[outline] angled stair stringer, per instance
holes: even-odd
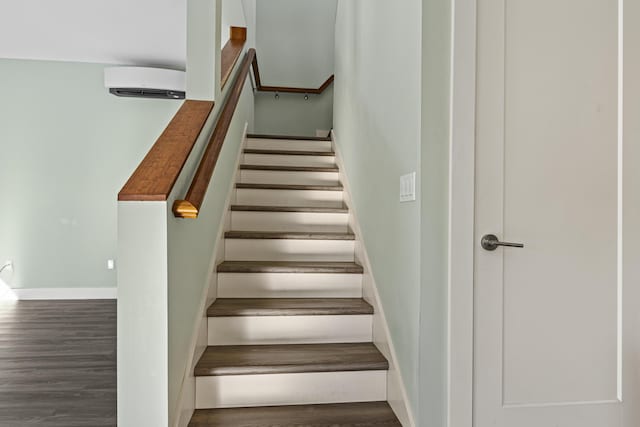
[[[200,299],[201,303],[198,312],[197,323],[193,325],[189,348],[191,362],[187,364],[180,387],[176,415],[172,427],[187,427],[195,410],[196,396],[195,392],[196,388],[194,371],[197,363],[206,350],[208,341],[208,323],[207,308],[216,300],[218,288],[216,266],[224,260],[225,254],[225,233],[230,230],[230,206],[236,202],[236,195],[235,186],[239,180],[239,166],[243,157],[243,152],[247,144],[248,123],[245,123],[242,135],[242,141],[235,160],[234,169],[236,173],[235,179],[232,179],[226,193],[227,194],[224,205],[225,216],[219,225],[216,235],[216,244],[209,268],[208,285],[203,286],[203,291]]]
[[[330,134],[333,150],[335,154],[335,160],[339,170],[339,179],[343,187],[344,204],[349,208],[349,227],[356,236],[355,253],[355,261],[364,268],[363,281],[363,298],[374,307],[373,332],[373,341],[389,362],[389,368],[387,376],[387,400],[404,427],[416,427],[414,414],[410,405],[406,388],[398,367],[397,357],[383,309],[380,303],[380,299],[375,280],[372,273],[371,264],[361,239],[362,233],[357,217],[357,213],[351,199],[351,192],[348,177],[345,172],[345,167],[342,155],[335,132],[332,130]]]

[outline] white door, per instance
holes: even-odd
[[[476,232],[474,302],[474,427],[639,427],[640,343],[638,325],[640,306],[640,208],[640,128],[639,57],[640,43],[638,0],[628,1],[622,14],[622,0],[478,0],[478,74],[476,169]],[[481,238],[494,233],[500,240],[523,243],[525,248],[500,247],[492,251],[481,248]],[[622,18],[628,22],[622,38]]]

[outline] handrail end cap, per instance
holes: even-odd
[[[173,205],[173,212],[175,217],[180,218],[196,219],[198,216],[198,209],[190,202],[186,200],[176,200]]]

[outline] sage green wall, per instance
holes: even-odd
[[[422,65],[422,124],[421,147],[421,245],[420,258],[421,262],[420,283],[421,287],[420,310],[421,314],[420,335],[419,402],[416,412],[420,427],[445,427],[447,423],[447,374],[448,258],[449,200],[450,104],[451,44],[451,0],[425,0],[423,4]]]
[[[176,405],[186,368],[190,362],[189,357],[196,320],[202,315],[201,308],[203,289],[208,289],[210,276],[215,269],[212,261],[219,241],[216,240],[217,234],[224,226],[226,201],[230,191],[232,182],[236,175],[236,163],[242,142],[245,125],[250,129],[253,115],[253,95],[250,84],[247,79],[221,151],[199,215],[196,220],[175,218],[171,210],[174,200],[183,198],[190,185],[191,178],[197,167],[208,138],[200,137],[198,142],[172,192],[167,207],[168,270],[169,320],[169,399],[170,421],[177,415],[172,413]],[[203,132],[206,136],[211,133],[216,122],[210,119]],[[221,101],[212,116],[217,117],[223,105]],[[227,94],[232,87],[227,86]]]
[[[255,132],[263,134],[274,134],[302,136],[316,136],[316,130],[323,130],[330,131],[333,127],[333,86],[329,88],[319,95],[309,95],[309,100],[304,100],[304,94],[279,94],[279,98],[275,100],[274,93],[257,92],[255,96]]]
[[[418,383],[420,299],[420,201],[399,203],[399,176],[416,171],[420,180],[421,108],[421,0],[390,2],[386,0],[339,0],[336,25],[336,61],[334,97],[334,127],[344,160],[364,243],[369,256],[397,356],[400,369],[414,412],[419,408]]]
[[[117,193],[181,104],[177,101],[118,98],[109,94],[103,85],[103,65],[95,64],[16,60],[0,60],[0,201],[0,260],[10,259],[14,261],[14,273],[2,276],[14,288],[116,287],[116,270],[107,270],[107,260],[116,258],[116,239]]]
[[[257,0],[256,5],[256,46],[262,83],[267,86],[309,87],[314,88],[321,86],[334,71],[334,30],[337,0]],[[276,100],[273,93],[257,93],[255,105],[255,133],[315,136],[316,130],[330,130],[333,126],[333,95],[330,89],[319,95],[310,95],[307,101],[302,94],[280,94]]]
[[[256,0],[256,46],[260,68],[261,77],[263,84],[270,86],[318,87],[334,72],[334,34],[332,30],[335,22],[337,0]]]

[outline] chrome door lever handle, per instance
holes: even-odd
[[[525,244],[519,243],[501,242],[496,235],[491,234],[487,234],[482,237],[481,241],[481,245],[483,249],[490,251],[494,251],[500,246],[523,248]]]

